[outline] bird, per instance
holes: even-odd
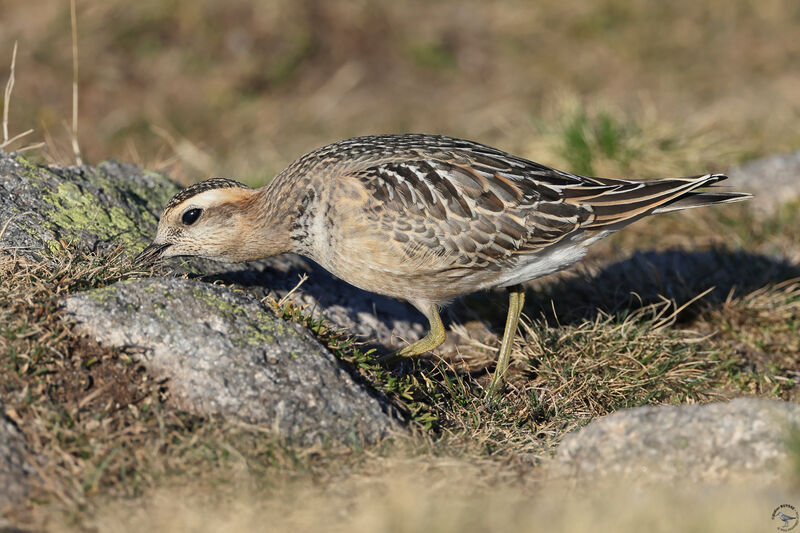
[[[778,510],[777,515],[780,520],[784,522],[784,527],[788,526],[789,523],[794,520],[797,520],[797,517],[793,517],[785,514],[779,511]]]
[[[523,282],[565,269],[580,260],[592,243],[647,215],[749,199],[751,194],[737,192],[697,191],[726,179],[723,173],[643,181],[582,176],[552,168],[477,142],[435,134],[382,134],[347,139],[319,148],[295,160],[262,188],[253,188],[228,178],[212,178],[187,187],[170,199],[163,210],[153,242],[134,259],[135,265],[175,256],[195,256],[227,262],[251,261],[289,252],[308,257],[344,281],[371,292],[407,301],[428,319],[428,334],[384,359],[413,357],[435,349],[444,342],[446,334],[438,310],[459,296],[497,287],[508,290],[509,304],[505,328],[489,391],[494,394],[502,385],[524,301]]]

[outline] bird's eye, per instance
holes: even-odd
[[[202,210],[198,208],[190,209],[183,213],[182,217],[182,221],[184,225],[188,226],[194,224],[200,216]]]

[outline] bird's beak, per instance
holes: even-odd
[[[171,243],[162,244],[152,243],[139,253],[132,261],[133,266],[137,266],[154,261],[161,257],[163,253],[171,244]]]

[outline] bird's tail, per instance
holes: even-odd
[[[737,192],[696,192],[692,191],[685,194],[672,201],[666,203],[655,209],[652,213],[662,213],[711,205],[715,204],[730,203],[742,201],[752,198],[752,194]],[[709,183],[715,183],[727,179],[727,176],[722,174],[712,174],[706,177],[713,178],[717,180]]]
[[[727,178],[724,174],[708,174],[685,178],[663,179],[640,182],[602,178],[590,178],[605,189],[602,193],[584,201],[591,206],[596,219],[585,228],[605,228],[622,223],[628,223],[643,216],[656,213],[663,213],[721,203],[727,203],[746,200],[753,196],[747,193],[731,192],[697,192],[696,189],[711,186]]]

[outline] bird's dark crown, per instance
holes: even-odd
[[[250,189],[252,188],[238,181],[225,178],[211,178],[195,184],[182,190],[172,197],[165,207],[165,210],[172,208],[193,197],[199,194],[213,189],[234,188],[241,188]]]

